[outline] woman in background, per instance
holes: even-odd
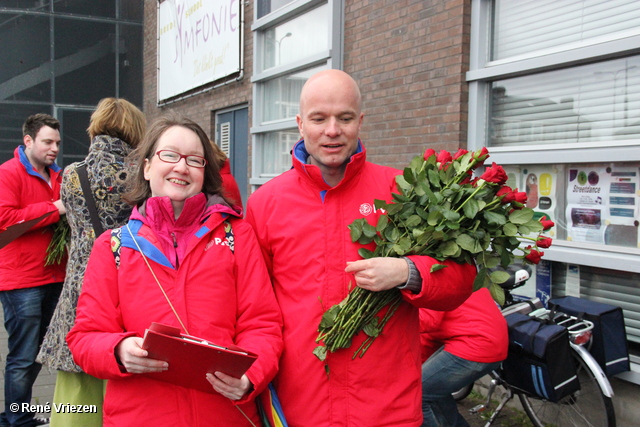
[[[127,163],[127,157],[143,138],[146,128],[146,117],[137,107],[124,99],[106,98],[100,101],[92,116],[87,130],[91,140],[88,154],[83,162],[77,162],[65,167],[61,190],[61,200],[65,206],[71,235],[66,277],[60,298],[38,356],[38,361],[52,369],[58,370],[54,394],[53,403],[77,405],[97,405],[97,414],[83,413],[59,413],[52,410],[50,426],[102,426],[102,405],[104,390],[104,381],[86,374],[74,362],[65,340],[67,334],[75,323],[76,307],[81,288],[87,262],[96,236],[78,174],[77,167],[85,165],[91,192],[101,224],[104,230],[118,227],[125,224],[133,208],[121,199],[131,168]]]

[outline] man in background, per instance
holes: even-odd
[[[53,237],[53,225],[66,213],[60,198],[61,170],[55,163],[60,144],[60,122],[47,114],[36,114],[28,117],[23,125],[23,145],[18,146],[14,153],[14,158],[0,165],[0,181],[2,185],[0,192],[0,230],[19,223],[48,215],[23,234],[0,250],[0,300],[3,306],[5,327],[8,334],[8,352],[5,369],[5,409],[0,415],[0,426],[37,426],[47,424],[49,420],[34,418],[34,413],[24,410],[23,404],[31,404],[32,388],[42,365],[34,361],[59,297],[64,279],[66,258],[60,263],[46,265],[47,249]]]

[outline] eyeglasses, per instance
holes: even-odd
[[[185,160],[187,165],[191,167],[199,168],[203,168],[207,165],[207,160],[203,157],[196,155],[184,155],[171,150],[160,150],[156,152],[156,153],[161,161],[168,163],[178,163],[183,157]]]

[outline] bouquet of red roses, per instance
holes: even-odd
[[[539,234],[555,225],[550,220],[534,220],[534,210],[525,207],[526,194],[506,186],[507,175],[502,167],[494,163],[477,178],[472,175],[490,156],[485,147],[473,152],[461,149],[453,155],[446,151],[426,150],[423,156],[416,156],[396,180],[400,192],[393,194],[391,204],[381,200],[374,201],[376,208],[385,210],[388,214],[380,216],[377,225],[370,225],[365,218],[356,220],[349,225],[352,241],[365,245],[373,242],[377,245],[374,251],[361,247],[359,254],[365,259],[373,257],[399,257],[411,255],[426,255],[441,261],[448,259],[473,264],[479,268],[474,284],[474,291],[486,286],[499,304],[504,303],[504,293],[499,284],[509,279],[509,274],[495,267],[507,267],[518,257],[528,263],[537,264],[543,255],[539,248],[549,248],[552,240]],[[379,292],[373,292],[356,287],[344,300],[326,311],[319,326],[316,342],[323,343],[313,351],[320,360],[324,360],[327,352],[349,347],[353,336],[362,330],[368,337],[353,355],[361,357],[379,334],[401,301],[400,291],[395,289]],[[437,263],[431,269],[432,273],[447,266]],[[384,307],[388,307],[383,316],[379,314]]]

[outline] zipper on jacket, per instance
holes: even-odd
[[[173,244],[175,251],[175,262],[176,270],[179,266],[179,260],[177,251],[178,245],[178,243],[174,232],[171,232],[171,235],[173,240]]]

